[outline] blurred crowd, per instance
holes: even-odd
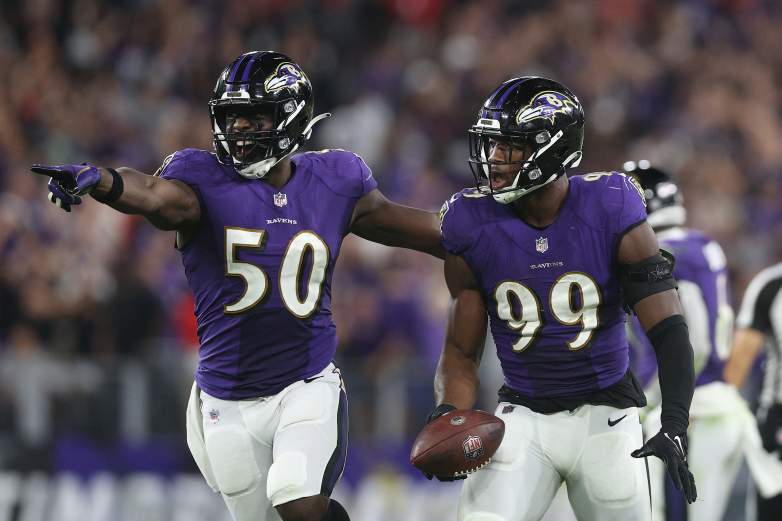
[[[455,0],[166,0],[30,0],[0,2],[0,267],[0,405],[0,467],[68,467],[73,451],[121,466],[140,462],[109,447],[170,446],[183,453],[184,405],[197,351],[192,303],[171,234],[156,231],[140,219],[122,215],[89,199],[69,215],[46,202],[44,180],[28,172],[30,163],[91,163],[154,172],[168,154],[184,147],[212,148],[207,102],[219,72],[237,55],[252,49],[279,49],[299,62],[315,85],[316,111],[334,114],[315,129],[311,148],[345,148],[363,155],[387,197],[434,211],[451,193],[473,182],[467,163],[466,131],[484,97],[505,78],[526,74],[546,75],[564,83],[580,97],[588,116],[582,171],[619,169],[625,160],[646,158],[679,178],[692,224],[717,238],[728,254],[736,304],[750,276],[782,256],[782,61],[777,28],[782,24],[782,3],[756,0],[459,1]],[[338,360],[344,369],[351,396],[351,469],[359,473],[381,461],[406,469],[405,451],[432,404],[431,380],[442,340],[446,298],[439,262],[419,254],[395,251],[348,237],[334,277],[334,313],[340,340]],[[167,459],[172,469],[191,465],[185,455]]]

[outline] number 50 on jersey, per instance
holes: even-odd
[[[278,283],[282,302],[291,314],[301,319],[307,318],[316,311],[321,295],[329,259],[329,250],[327,245],[314,231],[304,230],[293,236],[287,246],[280,266]],[[237,247],[253,248],[263,250],[266,240],[266,230],[235,228],[225,228],[225,237],[226,275],[240,277],[246,282],[246,289],[241,298],[234,303],[224,306],[224,311],[227,315],[245,312],[263,300],[269,289],[268,275],[259,267],[253,264],[237,261]],[[312,264],[303,298],[299,294],[300,280],[304,258],[307,250],[311,251]]]

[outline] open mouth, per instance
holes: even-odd
[[[509,186],[512,182],[513,175],[510,173],[496,171],[492,170],[489,176],[488,184],[492,190],[500,190],[505,188]]]
[[[236,142],[234,148],[234,154],[237,159],[242,160],[249,156],[254,146],[253,142],[240,140]]]
[[[508,186],[509,184],[507,181],[499,179],[494,178],[489,183],[492,190],[500,190]]]

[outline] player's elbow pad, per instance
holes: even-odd
[[[658,366],[658,376],[660,385],[662,401],[662,413],[661,420],[664,429],[673,432],[685,432],[688,425],[689,411],[694,389],[695,378],[694,371],[694,356],[692,347],[689,340],[688,328],[683,315],[674,315],[663,320],[648,331],[647,335],[655,350]]]
[[[646,297],[672,289],[676,289],[677,285],[673,275],[675,260],[672,254],[662,249],[659,253],[634,264],[620,264],[619,268],[624,302],[630,309],[638,302]]]

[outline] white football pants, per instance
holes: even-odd
[[[465,480],[458,510],[458,521],[537,521],[544,515],[562,482],[566,483],[570,503],[579,521],[650,521],[649,495],[644,460],[632,458],[629,453],[642,446],[642,433],[637,408],[617,409],[609,406],[583,405],[572,412],[566,411],[547,415],[534,412],[523,406],[501,402],[494,413],[506,422],[505,436],[491,463]]]
[[[318,495],[330,495],[344,468],[347,444],[347,401],[339,370],[331,363],[324,371],[309,379],[293,383],[274,396],[236,401],[215,398],[193,386],[187,410],[187,442],[194,459],[210,487],[221,494],[235,521],[276,521],[280,519],[274,507],[296,499]]]

